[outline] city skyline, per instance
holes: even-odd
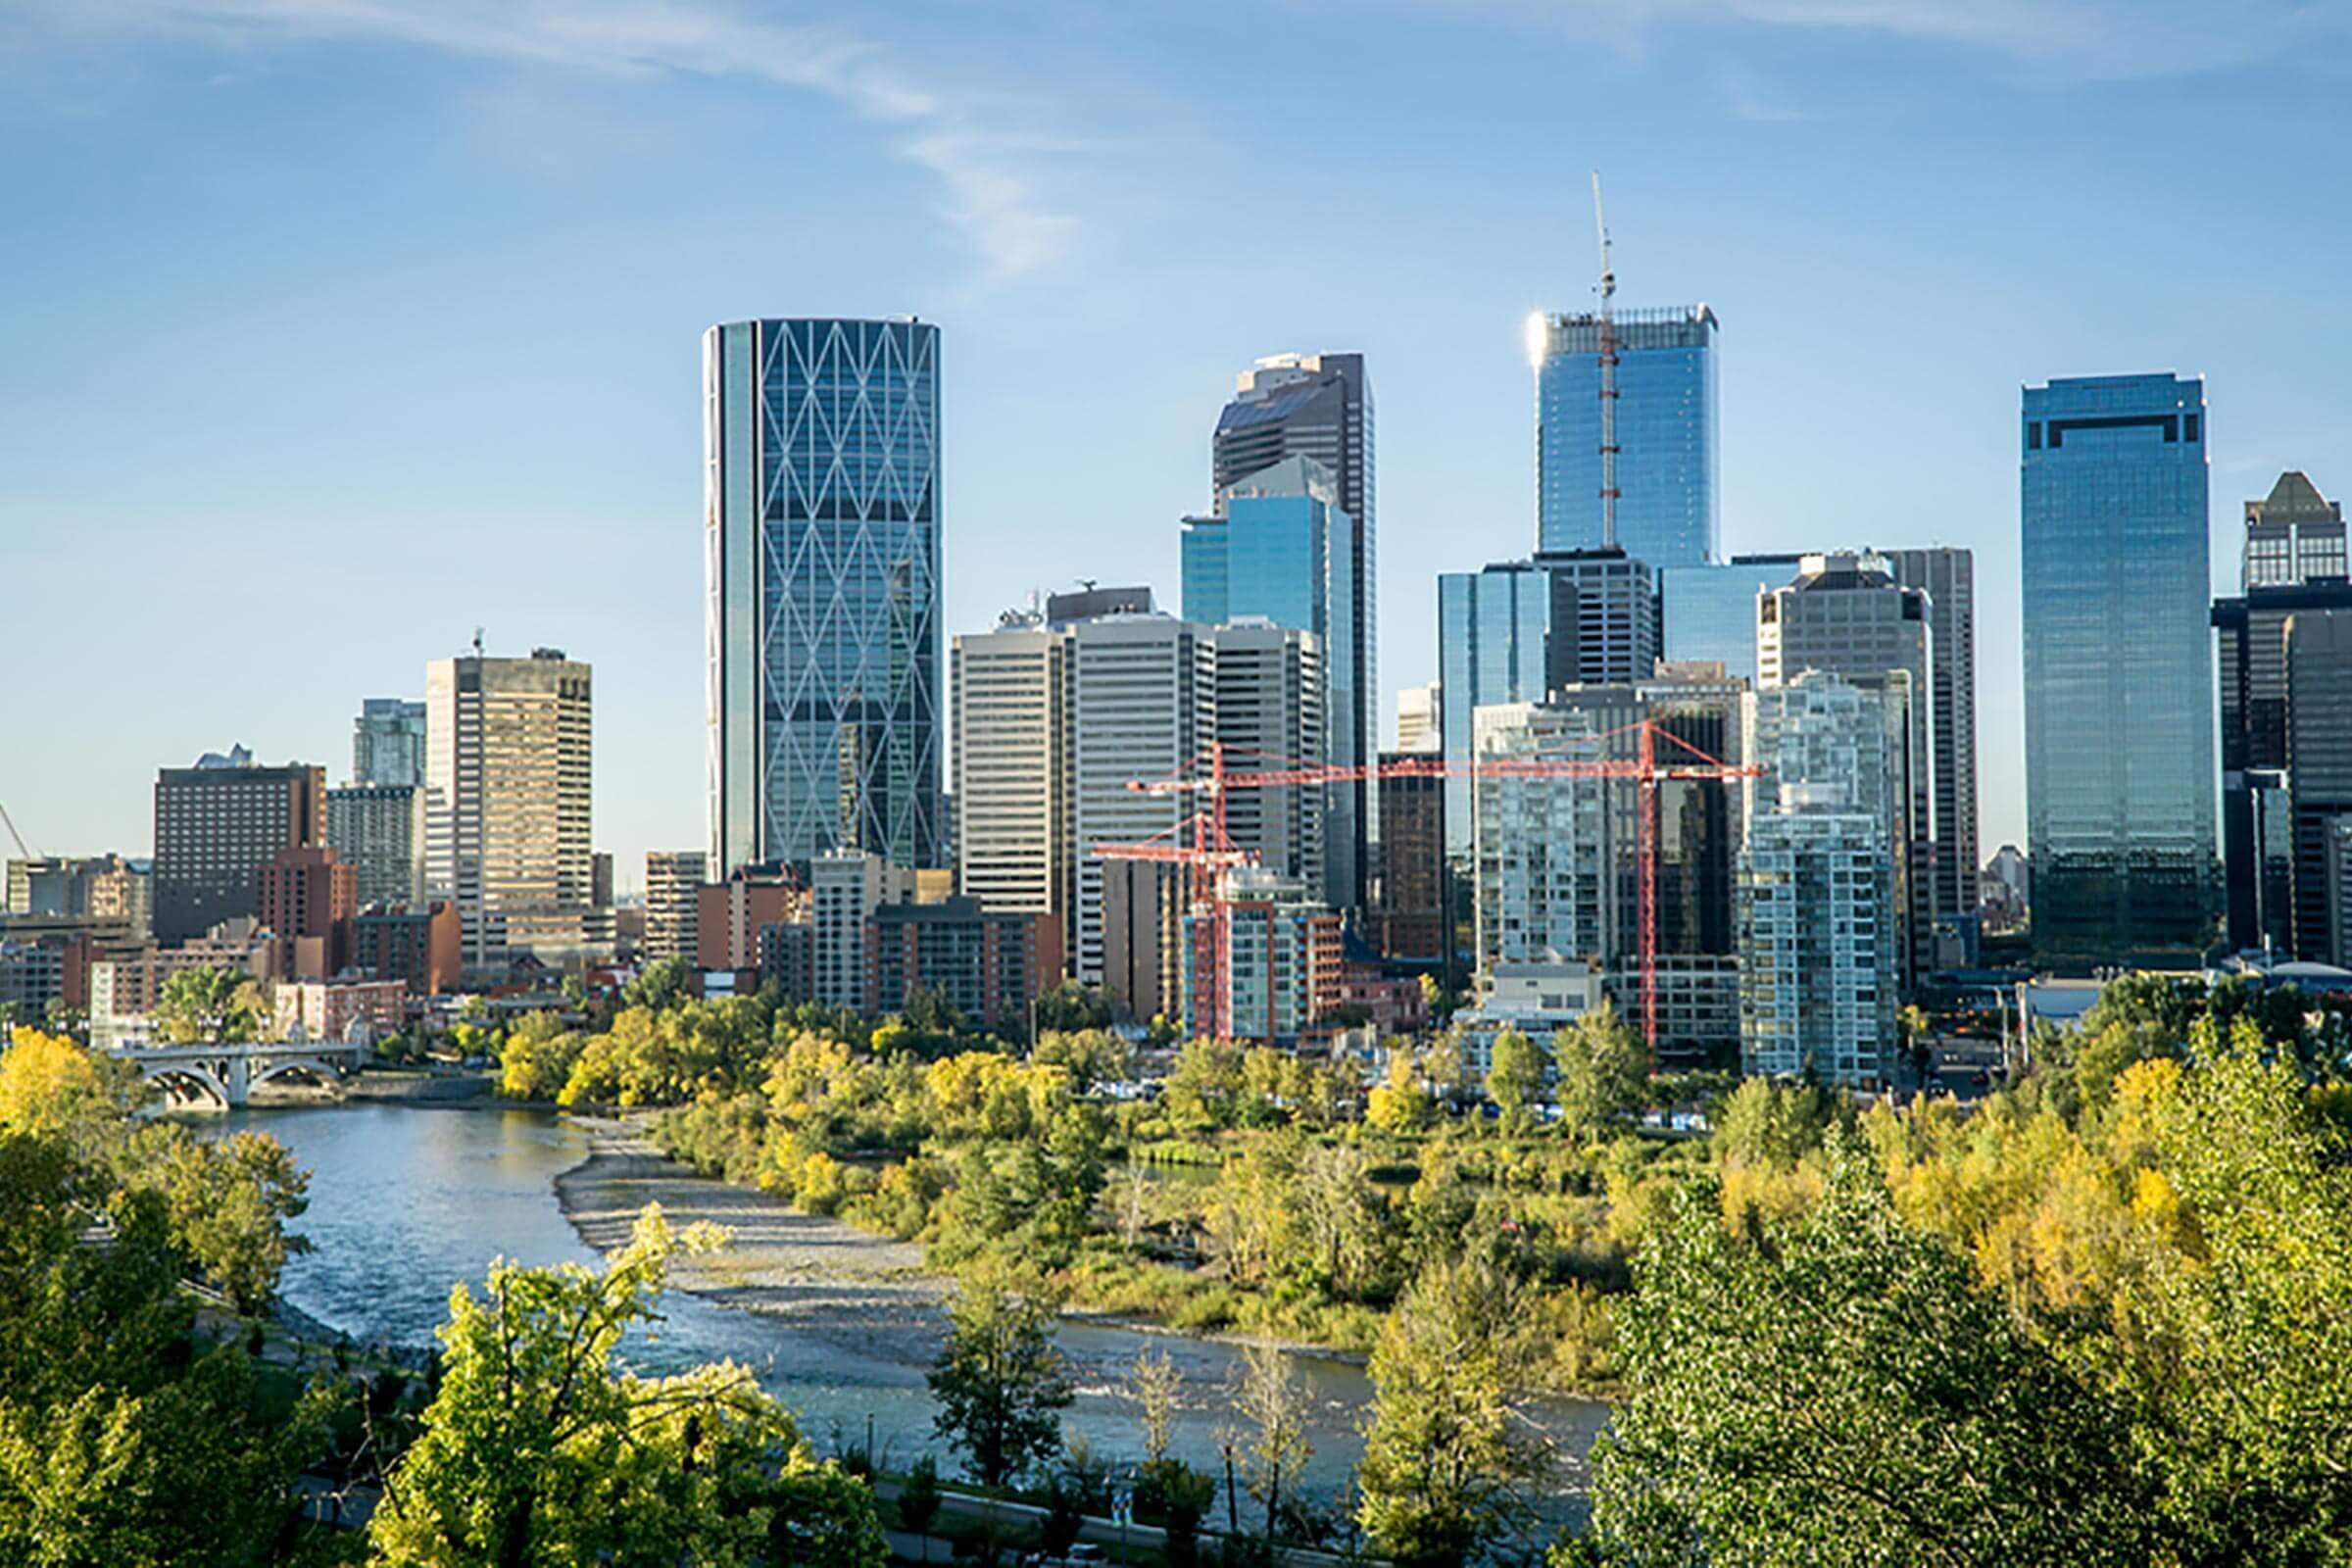
[[[39,8],[0,26],[41,90],[15,95],[9,168],[27,199],[4,223],[24,292],[50,308],[13,316],[0,487],[0,567],[14,580],[162,583],[233,559],[250,593],[291,595],[318,572],[401,612],[360,617],[267,691],[226,682],[142,707],[144,673],[236,657],[234,617],[161,594],[85,660],[110,719],[63,714],[75,770],[0,776],[0,795],[41,854],[138,853],[149,840],[147,782],[227,739],[338,775],[353,706],[368,695],[418,696],[413,672],[486,623],[496,644],[570,646],[600,669],[598,844],[635,884],[646,850],[701,843],[695,335],[716,320],[827,310],[918,314],[949,333],[943,636],[983,629],[1024,591],[1085,576],[1149,583],[1175,600],[1177,544],[1164,520],[1200,506],[1199,441],[1242,363],[1285,351],[1360,350],[1381,383],[1380,712],[1435,671],[1436,573],[1522,556],[1536,526],[1524,315],[1590,309],[1592,263],[1583,168],[1607,170],[1623,303],[1703,300],[1720,315],[1725,552],[1967,545],[1977,557],[1984,851],[2023,839],[2014,405],[2018,386],[2073,374],[2202,374],[2218,419],[2208,524],[2216,593],[2235,587],[2236,512],[2290,467],[2336,495],[2352,469],[2344,393],[2262,349],[2290,319],[2318,367],[2352,349],[2352,318],[2311,290],[2341,215],[2322,207],[2314,246],[2247,258],[2220,240],[2279,211],[2345,111],[2276,96],[2298,26],[2262,13],[2207,67],[2195,22],[2168,17],[2095,48],[1990,20],[1984,44],[1949,40],[1908,9],[1889,27],[1778,26],[1708,14],[1611,38],[1589,69],[1629,78],[1579,109],[1517,102],[1469,70],[1578,72],[1579,43],[1542,23],[1475,14],[1450,37],[1415,13],[1367,30],[1357,63],[1375,86],[1417,51],[1438,116],[1479,90],[1499,134],[1432,139],[1429,118],[1374,115],[1362,152],[1426,145],[1427,165],[1354,173],[1306,216],[1370,207],[1389,253],[1317,251],[1295,283],[1265,274],[1237,302],[1209,254],[1160,245],[1175,215],[1099,199],[1110,179],[1229,152],[1212,120],[1241,84],[1213,74],[1188,98],[1157,77],[1123,151],[1055,151],[1050,128],[982,124],[975,100],[885,101],[881,62],[941,74],[913,38],[872,35],[856,97],[779,71],[740,73],[638,39],[634,75],[579,47],[544,57],[411,23],[435,7],[387,5],[376,24],[322,26],[264,8],[120,9],[78,25]],[[807,250],[721,256],[631,236],[678,209],[658,191],[689,127],[623,144],[680,106],[692,119],[809,127],[846,138],[867,200],[790,164],[769,176],[858,236],[861,263]],[[2201,107],[2212,133],[2162,154],[2120,133],[2076,135],[2054,177],[2014,181],[2018,138],[1975,122],[1983,95],[2060,139],[2163,103]],[[1685,35],[1743,46],[1692,91],[1688,143],[1650,151],[1638,96]],[[297,332],[329,301],[366,300],[328,396],[285,401]],[[168,280],[124,272],[101,243],[131,203],[174,229],[187,266]],[[140,463],[93,495],[86,475],[102,412],[141,421]],[[394,234],[352,187],[449,209],[430,248]],[[246,189],[149,187],[196,169],[158,137],[272,175]],[[1895,55],[1917,66],[1905,105],[1839,82],[1853,62]],[[1905,312],[1905,331],[1822,342],[1831,309]],[[1051,424],[1086,456],[1041,490],[1029,431]],[[2118,270],[2159,212],[2179,225],[2169,267]],[[1225,24],[1142,16],[1135,32],[1208,51]],[[536,367],[509,352],[546,304],[567,320]],[[136,332],[150,351],[137,389],[93,373]],[[1897,525],[1838,499],[1901,486],[1919,499]],[[1110,391],[1070,367],[1114,353],[1132,373]],[[268,153],[291,109],[318,115],[317,136]],[[19,733],[59,706],[18,690],[5,712]],[[1886,152],[1844,152],[1858,125],[1892,127]],[[1074,284],[1108,261],[1139,272],[1135,285]],[[2180,180],[2205,185],[2196,224],[2169,203]],[[1227,220],[1273,224],[1265,199],[1243,193]],[[305,238],[266,261],[283,207]],[[2004,223],[1953,225],[1994,196]],[[2258,134],[2226,112],[2260,98]],[[416,562],[386,560],[385,537],[413,541]],[[565,10],[529,7],[519,36]],[[1496,66],[1498,36],[1529,58]]]

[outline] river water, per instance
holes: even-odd
[[[281,1294],[296,1306],[364,1344],[428,1345],[446,1314],[451,1288],[463,1280],[477,1289],[496,1256],[530,1265],[598,1261],[560,1209],[552,1183],[589,1154],[585,1132],[548,1113],[515,1109],[355,1105],[244,1109],[208,1125],[271,1133],[311,1171],[310,1208],[294,1225],[316,1248],[287,1266]],[[933,1407],[922,1376],[938,1340],[917,1335],[807,1335],[782,1318],[671,1293],[659,1333],[632,1341],[623,1353],[641,1372],[660,1373],[727,1356],[753,1367],[822,1450],[863,1446],[870,1423],[878,1463],[900,1469],[925,1450],[949,1457],[931,1430]],[[1211,1472],[1221,1468],[1220,1436],[1233,1419],[1224,1392],[1240,1351],[1222,1344],[1072,1321],[1058,1332],[1079,1395],[1064,1416],[1065,1431],[1119,1461],[1135,1457],[1142,1444],[1135,1406],[1116,1393],[1117,1371],[1147,1348],[1166,1352],[1185,1375],[1187,1394],[1173,1442],[1177,1456]],[[1362,1449],[1357,1425],[1372,1394],[1361,1368],[1335,1358],[1299,1354],[1292,1359],[1315,1408],[1306,1491],[1330,1501],[1344,1495]],[[1560,1519],[1576,1514],[1585,1455],[1606,1417],[1606,1406],[1582,1400],[1538,1400],[1527,1411],[1561,1456],[1544,1512]]]

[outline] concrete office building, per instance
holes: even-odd
[[[806,863],[834,850],[870,853],[904,867],[945,864],[939,573],[941,551],[939,328],[914,320],[802,319],[744,320],[710,327],[704,339],[708,874],[718,878],[747,863]]]
[[[426,704],[395,698],[372,698],[364,700],[361,713],[354,720],[352,783],[357,786],[423,786],[426,755]]]
[[[468,656],[431,662],[427,667],[427,883],[431,895],[454,903],[460,913],[463,965],[469,976],[495,978],[523,956],[556,967],[596,956],[610,926],[594,906],[592,820],[592,666],[543,647],[526,658]]]
[[[262,868],[282,849],[320,844],[324,829],[324,769],[301,764],[256,766],[244,747],[234,747],[227,755],[208,754],[192,767],[161,769],[155,791],[154,923],[156,940],[169,946],[199,938],[221,921],[259,913]]]
[[[1648,678],[1660,655],[1660,618],[1655,572],[1648,563],[1628,556],[1622,549],[1598,549],[1538,554],[1534,564],[1550,576],[1549,616],[1546,639],[1546,684],[1553,689],[1571,684],[1621,683]]]
[[[2265,500],[2244,503],[2245,538],[2242,551],[2242,585],[2246,589],[2298,585],[2347,576],[2346,535],[2340,503],[2328,501],[2304,473],[2290,469],[2281,474]]]
[[[1774,690],[1809,669],[1834,674],[1852,685],[1888,694],[1904,706],[1905,725],[1895,763],[1899,814],[1893,828],[1905,981],[1912,984],[1935,968],[1937,715],[1932,699],[1936,655],[1931,609],[1926,591],[1897,582],[1883,556],[1843,553],[1805,556],[1796,581],[1758,599],[1757,690]]]
[[[152,862],[107,855],[87,858],[52,857],[10,859],[7,863],[6,913],[13,915],[74,916],[123,924],[134,939],[145,940],[152,932]]]
[[[1255,620],[1311,634],[1319,646],[1321,701],[1326,732],[1306,748],[1266,755],[1314,756],[1340,766],[1359,766],[1377,746],[1376,692],[1355,686],[1352,568],[1354,520],[1339,504],[1338,476],[1318,460],[1295,454],[1266,468],[1243,475],[1218,490],[1216,514],[1185,518],[1183,528],[1184,617],[1203,626]],[[1323,809],[1324,897],[1337,908],[1361,908],[1369,867],[1370,827],[1378,805],[1369,779],[1331,786]]]
[[[1896,760],[1909,720],[1889,692],[1857,687],[1824,671],[1805,671],[1787,683],[1754,691],[1745,705],[1746,758],[1764,772],[1745,782],[1745,822],[1738,876],[1742,1070],[1779,1077],[1813,1072],[1829,1082],[1865,1090],[1883,1086],[1891,1073],[1899,963],[1892,827],[1899,785]]]
[[[420,904],[425,891],[426,832],[426,791],[421,783],[356,785],[326,790],[326,843],[356,874],[359,904]]]
[[[2352,967],[2352,929],[2345,921],[2344,833],[2352,820],[2352,608],[2298,611],[2285,624],[2287,788],[2292,853],[2292,953],[2300,960]]]
[[[1197,800],[1136,793],[1131,782],[1173,777],[1215,740],[1228,745],[1236,767],[1255,766],[1253,757],[1317,759],[1326,736],[1321,708],[1322,647],[1310,633],[1261,623],[1211,627],[1133,610],[1127,600],[1110,613],[1065,620],[1013,616],[994,631],[955,639],[955,786],[961,891],[994,911],[1057,914],[1064,952],[1075,977],[1140,1008],[1164,1011],[1172,959],[1138,944],[1172,929],[1173,911],[1131,902],[1184,896],[1168,877],[1140,878],[1092,853],[1097,845],[1137,843],[1171,832],[1199,807]],[[1228,831],[1273,869],[1328,887],[1321,787],[1234,792],[1227,805]],[[1107,908],[1105,887],[1115,880],[1124,902],[1114,917]],[[1116,923],[1120,950],[1112,954],[1104,931]]]
[[[699,892],[709,879],[707,853],[700,851],[648,851],[646,860],[646,921],[643,950],[648,960],[675,959],[693,962],[697,959]]]
[[[2021,547],[2028,829],[2035,879],[2032,928],[2036,958],[2055,966],[2195,961],[2213,933],[2215,843],[2214,674],[2209,634],[2207,419],[2201,381],[2161,374],[2055,380],[2024,390],[2021,414]]]
[[[1797,554],[1751,554],[1733,557],[1729,562],[1667,566],[1658,570],[1662,658],[1672,662],[1720,663],[1728,675],[1753,680],[1756,673],[1757,598],[1794,581],[1804,558]]]
[[[1397,730],[1396,752],[1414,755],[1440,753],[1443,748],[1439,702],[1440,683],[1433,681],[1424,686],[1400,689],[1396,695]]]
[[[1594,550],[1612,542],[1654,568],[1700,564],[1717,559],[1720,533],[1717,359],[1718,318],[1705,305],[1695,307],[1619,311],[1614,316],[1616,351],[1616,539],[1603,538],[1600,323],[1594,314],[1543,315],[1530,319],[1530,350],[1536,372],[1540,551]]]
[[[2219,666],[2222,844],[2225,864],[2227,936],[2232,950],[2289,956],[2296,952],[2292,887],[2296,855],[2287,765],[2286,623],[2295,615],[2352,611],[2352,583],[2345,580],[2339,508],[2324,499],[2303,473],[2283,473],[2266,500],[2245,502],[2247,538],[2241,551],[2245,580],[2239,596],[2216,599],[2210,611]]]
[[[1956,939],[1966,961],[1975,962],[1974,921],[1981,898],[1975,678],[1973,553],[1965,548],[1936,547],[1881,552],[1896,583],[1928,595],[1933,661],[1929,688],[1934,733],[1934,793],[1933,888],[1939,955]]]
[[[327,979],[341,972],[351,958],[351,924],[359,909],[356,873],[330,847],[301,846],[281,850],[262,870],[259,920],[279,942],[279,956],[273,968],[278,975],[299,980]]]

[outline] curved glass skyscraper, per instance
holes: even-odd
[[[2215,836],[2214,676],[2208,619],[2208,476],[2202,381],[2158,374],[2054,380],[2023,391],[2021,510],[2026,760],[2033,879],[2032,927],[2036,955],[2074,964],[2193,957],[2211,936]]]
[[[755,861],[807,861],[831,849],[866,850],[904,867],[942,863],[938,327],[914,319],[761,319],[712,326],[705,336],[707,770],[711,877]]]

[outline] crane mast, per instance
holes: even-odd
[[[1600,268],[1597,316],[1600,423],[1599,452],[1601,475],[1599,493],[1602,506],[1602,537],[1604,548],[1617,546],[1616,511],[1620,493],[1617,481],[1618,443],[1616,434],[1617,377],[1618,357],[1613,317],[1614,278],[1610,242],[1603,212],[1599,172],[1593,171],[1592,180]]]

